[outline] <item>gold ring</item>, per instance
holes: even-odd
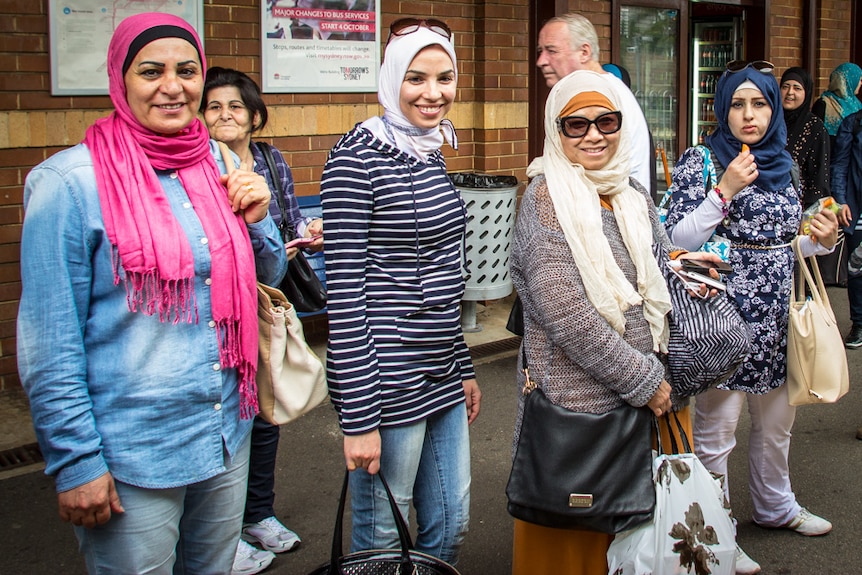
[[[252,192],[254,189],[254,188],[253,184],[249,183],[245,186],[248,192]]]

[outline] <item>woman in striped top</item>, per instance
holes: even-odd
[[[393,23],[380,74],[378,98],[386,113],[357,125],[332,148],[320,184],[325,231],[329,329],[327,368],[331,398],[340,418],[352,497],[352,550],[397,547],[398,535],[376,473],[382,469],[405,518],[412,501],[419,529],[415,548],[455,564],[468,525],[470,473],[468,424],[478,415],[480,396],[471,360],[460,325],[460,302],[464,289],[463,247],[466,224],[465,205],[447,175],[440,147],[445,139],[456,147],[453,125],[445,118],[456,93],[457,65],[449,28],[442,21],[407,19]]]

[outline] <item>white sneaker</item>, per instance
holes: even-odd
[[[251,542],[257,542],[267,550],[275,553],[279,553],[293,550],[300,545],[301,541],[298,535],[284,526],[276,517],[272,516],[255,523],[250,523],[244,524],[242,532],[242,538]]]
[[[811,513],[803,506],[797,516],[787,523],[784,527],[791,529],[805,536],[818,536],[828,534],[832,529],[832,524],[827,520]]]
[[[275,557],[275,554],[269,551],[259,549],[240,539],[238,543],[234,561],[232,566],[231,575],[254,575],[264,570],[271,564]]]
[[[735,573],[738,575],[754,575],[761,572],[761,567],[757,562],[752,559],[737,545],[736,552]]]

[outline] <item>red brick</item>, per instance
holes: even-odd
[[[16,371],[15,373],[8,374],[0,376],[0,390],[7,392],[23,392],[23,387],[21,386],[20,379]]]
[[[16,321],[12,320],[10,321],[0,321],[0,338],[4,338],[15,337],[16,333]]]
[[[50,87],[50,80],[44,74],[35,74],[31,73],[25,74],[4,74],[0,75],[0,91],[9,91],[17,93],[44,90]]]
[[[20,243],[21,235],[21,224],[15,225],[6,225],[0,226],[0,244],[11,243]],[[3,266],[0,266],[0,282],[17,280],[19,278],[15,276],[3,276],[4,270]]]
[[[23,214],[20,206],[0,206],[0,226],[8,224],[21,224]],[[3,261],[1,257],[0,261]]]
[[[33,0],[5,0],[2,8],[2,12],[8,14],[40,14],[44,16],[46,14],[47,2],[44,0],[39,1]]]
[[[46,54],[20,54],[17,58],[16,70],[23,73],[30,72],[35,72],[45,74],[50,73],[50,57]]]
[[[4,34],[0,36],[0,51],[5,52],[47,52],[47,37],[39,35]]]
[[[9,283],[0,283],[0,301],[12,301],[20,299],[21,290],[21,286],[20,282],[11,282]]]

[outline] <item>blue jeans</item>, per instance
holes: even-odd
[[[139,574],[158,575],[187,574],[226,575],[230,573],[242,524],[248,470],[250,441],[248,435],[232,461],[225,450],[226,472],[198,483],[169,489],[145,489],[114,481],[125,513],[115,515],[104,525],[94,528],[74,527],[89,574]]]
[[[468,526],[469,518],[470,480],[469,436],[465,404],[461,404],[412,425],[380,428],[381,442],[381,470],[397,502],[403,517],[407,520],[411,501],[416,511],[417,536],[414,548],[455,565]],[[361,469],[350,473],[350,487],[352,511],[352,551],[380,548],[397,548],[400,544],[395,524],[385,491],[377,478]]]

